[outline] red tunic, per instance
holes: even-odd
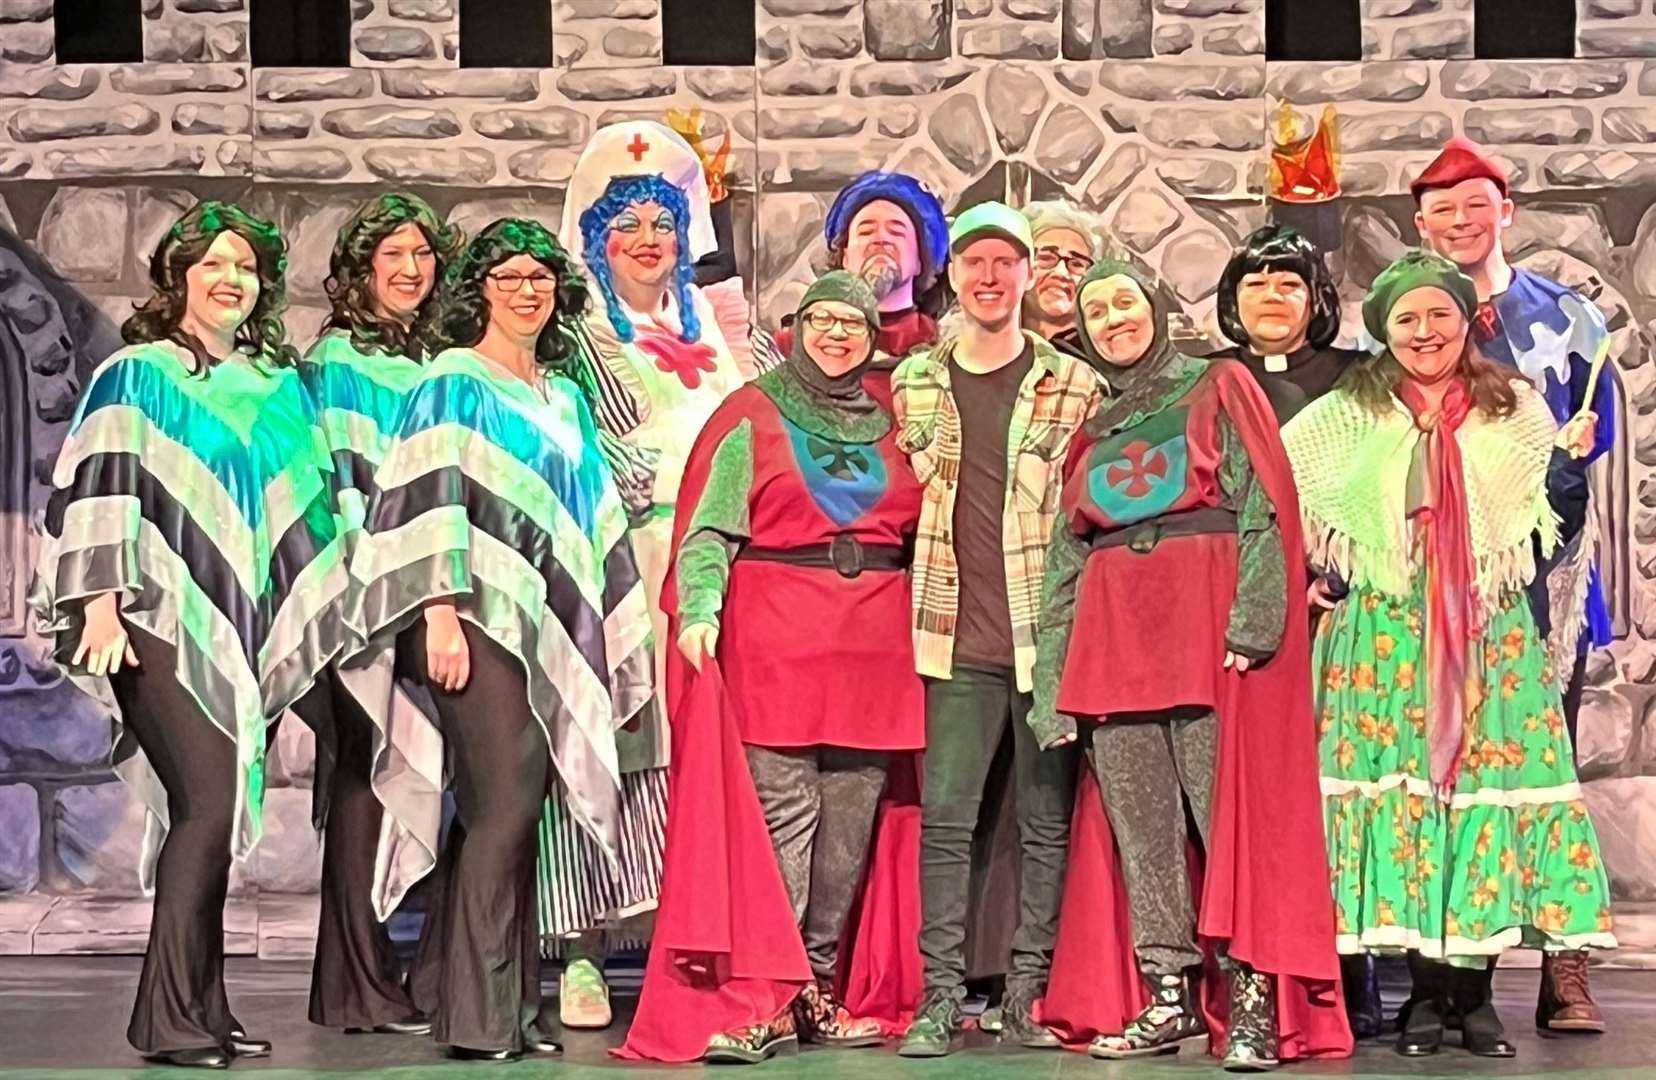
[[[1105,718],[1112,713],[1155,710],[1184,705],[1216,708],[1220,700],[1227,627],[1237,580],[1237,538],[1234,532],[1167,537],[1145,553],[1123,544],[1091,552],[1077,585],[1075,617],[1057,701],[1058,711],[1071,715]],[[1082,539],[1193,510],[1230,506],[1219,480],[1224,451],[1220,426],[1220,386],[1227,368],[1217,365],[1197,380],[1174,405],[1123,431],[1101,438],[1084,430],[1076,435],[1066,462],[1060,509],[1066,526]],[[1169,612],[1180,613],[1176,628],[1168,625]]]
[[[737,559],[723,611],[717,661],[694,673],[675,648],[668,656],[669,715],[674,735],[662,892],[642,992],[621,1058],[687,1062],[701,1056],[712,1034],[774,1019],[812,978],[741,746],[756,702],[739,705],[720,668],[745,666],[749,689],[785,675],[811,681],[819,698],[806,722],[783,716],[774,722],[784,730],[834,728],[837,745],[922,746],[924,735],[923,698],[913,668],[906,573],[870,570],[849,581],[832,571]],[[750,497],[751,542],[765,546],[814,543],[846,530],[871,543],[894,543],[917,522],[921,493],[890,434],[878,447],[886,488],[876,496],[854,464],[822,452],[809,479],[799,468],[792,431],[763,392],[751,384],[726,399],[704,429],[690,455],[675,524],[675,549],[705,486],[714,449],[743,418],[753,421],[755,469]],[[919,992],[917,843],[919,819],[912,754],[894,757],[892,783],[877,818],[863,890],[842,955],[841,993],[852,1012],[877,1019],[889,1033],[903,1028]],[[796,658],[791,672],[745,654],[779,647]],[[675,574],[670,571],[662,599],[677,638],[678,610]],[[827,701],[854,696],[863,715]],[[736,628],[768,623],[775,638]],[[837,521],[865,504],[869,507],[843,528]],[[787,591],[787,604],[768,600],[772,587]],[[779,712],[774,701],[764,711],[767,728]],[[806,702],[808,692],[787,686],[786,695]]]
[[[1112,657],[1108,676],[1138,685],[1144,701],[1211,695],[1220,725],[1209,850],[1197,869],[1197,931],[1205,943],[1224,942],[1230,956],[1276,978],[1281,1054],[1286,1059],[1350,1055],[1353,1043],[1341,1000],[1318,777],[1305,589],[1299,574],[1288,574],[1282,642],[1273,658],[1243,674],[1214,668],[1192,691],[1180,683],[1197,675],[1170,640],[1213,624],[1221,641],[1234,589],[1217,570],[1181,571],[1202,584],[1187,594],[1175,573],[1159,577],[1150,589],[1135,578],[1136,604],[1155,616],[1142,622],[1156,631],[1125,657]],[[1146,1001],[1132,949],[1132,929],[1109,824],[1096,781],[1088,769],[1079,787],[1055,958],[1040,1018],[1079,1047],[1100,1033],[1117,1032]],[[1275,510],[1284,550],[1298,561],[1302,541],[1293,479],[1267,399],[1240,364],[1220,362],[1200,381],[1235,427],[1262,488]],[[1090,491],[1095,511],[1110,512],[1116,522],[1132,518],[1135,502],[1153,495],[1118,472],[1120,500],[1103,490]],[[1227,1015],[1224,986],[1212,965],[1201,1003],[1214,1033],[1211,1050],[1224,1053]],[[1141,521],[1207,496],[1203,468],[1198,465],[1192,484],[1159,491],[1167,507],[1139,516]],[[1141,467],[1154,465],[1147,451],[1160,447],[1170,454],[1163,479],[1180,480],[1172,431],[1157,431],[1133,459]],[[1086,651],[1080,595],[1067,666],[1080,653],[1090,667],[1099,659]],[[1092,446],[1073,447],[1065,473],[1078,473]],[[1160,546],[1189,555],[1198,548],[1168,540]],[[1206,456],[1204,437],[1196,432],[1192,460]],[[1216,562],[1218,550],[1200,549]],[[1137,679],[1141,665],[1152,678]]]
[[[849,579],[830,569],[738,557],[732,564],[722,615],[718,654],[744,742],[773,747],[835,746],[879,750],[914,750],[924,746],[923,689],[915,671],[908,627],[910,604],[906,573],[871,569]],[[751,385],[736,392],[713,415],[692,453],[686,476],[700,472],[727,433],[745,420],[752,426],[753,476],[749,499],[750,545],[765,548],[792,548],[830,543],[836,535],[851,534],[863,544],[901,546],[916,527],[923,494],[891,431],[877,445],[878,461],[871,460],[867,444],[837,444],[811,435],[787,421],[760,388]]]

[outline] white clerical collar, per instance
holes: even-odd
[[[1289,359],[1287,355],[1277,354],[1266,354],[1261,357],[1266,372],[1276,374],[1285,373],[1289,368]]]

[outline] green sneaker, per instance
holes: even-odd
[[[961,1011],[958,1003],[951,995],[931,995],[916,1014],[897,1051],[900,1056],[918,1058],[946,1056],[963,1048],[964,1040]]]

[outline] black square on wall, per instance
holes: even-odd
[[[521,67],[542,68],[551,66],[553,59],[553,32],[550,0],[461,0],[459,8],[460,43],[459,66],[466,68],[497,67]]]
[[[249,45],[251,61],[254,67],[348,67],[350,63],[351,19],[349,0],[280,0],[276,2],[254,0],[249,6]]]
[[[663,60],[669,65],[714,66],[751,66],[755,63],[756,43],[756,0],[662,0]]]
[[[61,64],[80,63],[137,63],[143,61],[143,38],[140,0],[55,0],[53,26],[56,62]]]
[[[1266,57],[1268,61],[1359,61],[1362,54],[1360,0],[1267,0],[1265,12]]]
[[[1480,59],[1574,58],[1575,49],[1576,0],[1474,0],[1474,55]]]

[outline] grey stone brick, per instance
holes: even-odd
[[[1157,173],[1173,190],[1188,197],[1226,194],[1234,190],[1238,177],[1237,169],[1229,163],[1217,160],[1182,157],[1163,162],[1157,169]]]
[[[1063,182],[1077,182],[1091,167],[1104,145],[1104,135],[1085,111],[1073,105],[1059,104],[1048,116],[1038,137],[1034,154],[1036,162],[1050,175]]]
[[[98,69],[91,67],[72,68],[54,67],[28,67],[7,65],[0,67],[0,98],[23,98],[39,100],[64,101],[83,99],[95,92],[101,82]]]
[[[484,151],[469,149],[399,148],[381,147],[368,150],[364,155],[365,165],[379,177],[404,183],[416,183],[485,185],[493,179],[497,167],[492,155]]]
[[[839,83],[839,70],[834,66],[815,64],[799,61],[767,68],[760,77],[759,83],[762,94],[773,96],[824,96],[836,93]]]
[[[1164,63],[1112,61],[1099,65],[1099,84],[1121,96],[1148,101],[1171,101],[1181,99],[1228,100],[1257,97],[1263,92],[1265,79],[1262,64],[1168,64]]]
[[[572,99],[592,101],[621,101],[670,95],[677,90],[677,79],[674,72],[667,69],[637,68],[612,70],[585,70],[568,72],[559,76],[557,80],[558,90]]]
[[[1430,83],[1430,68],[1426,63],[1409,61],[1392,62],[1374,61],[1361,64],[1333,63],[1271,63],[1268,85],[1270,94],[1298,105],[1327,102],[1392,102],[1414,100],[1422,97]],[[1445,80],[1450,69],[1458,65],[1445,64]]]
[[[263,139],[302,139],[311,135],[312,121],[310,113],[301,109],[261,107],[255,113],[256,134]]]
[[[1095,210],[1102,210],[1112,201],[1149,166],[1150,157],[1145,148],[1135,143],[1123,143],[1116,148],[1087,187],[1082,197],[1085,204]]]
[[[586,116],[574,110],[556,106],[536,109],[501,109],[478,113],[472,119],[472,127],[481,135],[497,139],[546,141],[559,146],[582,146],[589,135]]]
[[[259,177],[272,179],[315,180],[339,179],[349,174],[352,168],[350,159],[341,151],[323,147],[285,148],[256,145],[253,152],[254,171]]]
[[[247,67],[230,64],[169,64],[148,63],[141,65],[121,65],[109,71],[109,85],[119,92],[147,96],[159,96],[182,93],[231,92],[245,90],[248,80]]]
[[[1463,119],[1463,127],[1467,137],[1484,144],[1523,143],[1542,145],[1572,144],[1589,141],[1594,129],[1593,114],[1587,108],[1576,106],[1532,106],[1516,108],[1495,108],[1475,107],[1468,109]],[[1611,123],[1610,114],[1619,110],[1606,110],[1606,132],[1610,131]]]
[[[1193,107],[1178,109],[1157,109],[1140,118],[1137,127],[1150,140],[1160,145],[1175,149],[1235,150],[1258,150],[1265,145],[1264,127],[1257,112],[1247,112],[1236,109],[1202,109]]]
[[[607,31],[603,38],[604,50],[613,57],[632,59],[660,59],[662,51],[662,38],[660,34],[619,25]]]
[[[457,117],[451,111],[394,106],[365,106],[329,110],[322,115],[320,123],[323,130],[349,139],[368,140],[399,138],[433,140],[453,137],[463,130]]]
[[[853,96],[927,95],[951,88],[968,79],[974,70],[960,63],[947,61],[938,63],[872,63],[861,65],[853,69],[848,88]]]
[[[240,135],[250,132],[252,121],[252,109],[245,105],[225,105],[193,102],[181,104],[174,112],[172,123],[173,130],[183,135]]]
[[[843,60],[857,56],[863,48],[862,34],[859,28],[854,26],[809,26],[798,29],[798,42],[803,53],[810,58]],[[777,59],[773,55],[766,59]]]
[[[25,107],[13,113],[7,123],[7,131],[13,139],[22,142],[35,142],[72,139],[94,136],[143,135],[154,132],[159,126],[159,116],[154,110],[134,101],[111,107],[65,107],[47,108]]]
[[[932,141],[947,161],[966,174],[973,174],[988,164],[990,152],[989,136],[978,100],[974,94],[962,93],[949,97],[932,111],[928,126]]]
[[[1050,97],[1046,85],[1038,75],[1027,69],[1004,64],[992,67],[987,77],[983,95],[984,106],[996,134],[996,140],[1004,154],[1020,152],[1028,143],[1036,124]]]
[[[540,88],[540,72],[528,69],[485,69],[439,70],[408,68],[382,68],[378,73],[380,88],[387,96],[405,99],[476,98],[500,99],[506,101],[531,101],[538,96]]]
[[[685,83],[688,89],[709,101],[724,102],[753,99],[755,89],[754,69],[742,67],[714,67],[688,70],[685,74]]]
[[[373,26],[356,29],[353,36],[353,47],[368,59],[383,62],[422,59],[435,59],[438,54],[435,42],[430,33],[414,27]]]
[[[198,172],[205,160],[205,151],[200,145],[160,144],[152,143],[111,145],[72,150],[48,149],[43,156],[43,163],[50,174],[59,177],[111,177]]]
[[[1001,24],[977,25],[962,29],[959,50],[962,56],[1008,59],[1050,60],[1058,58],[1060,51],[1060,30],[1054,25],[1012,22]]]
[[[294,102],[365,98],[374,94],[374,73],[364,70],[322,69],[311,71],[273,69],[261,71],[256,78],[256,96],[261,100],[275,102]]]

